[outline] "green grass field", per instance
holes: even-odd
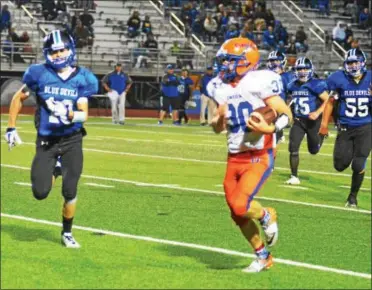
[[[257,274],[248,274],[240,271],[252,261],[253,253],[230,218],[229,211],[224,199],[222,185],[225,169],[226,149],[225,136],[213,134],[209,128],[192,125],[186,127],[156,126],[156,120],[129,119],[124,127],[112,125],[109,119],[91,118],[86,126],[88,134],[84,142],[84,172],[79,184],[79,197],[74,234],[82,249],[66,249],[60,245],[61,195],[61,180],[58,179],[48,199],[39,202],[33,198],[30,187],[30,167],[34,152],[35,133],[31,117],[22,116],[18,125],[23,144],[9,152],[2,136],[1,147],[1,288],[224,288],[319,288],[371,289],[371,161],[369,157],[366,175],[359,197],[359,210],[345,210],[344,205],[348,192],[350,181],[350,169],[340,174],[333,169],[332,156],[334,136],[327,139],[319,155],[308,155],[304,141],[300,157],[300,187],[285,187],[284,182],[289,177],[287,143],[280,146],[275,170],[259,195],[264,206],[273,206],[278,210],[280,234],[279,241],[272,251],[276,263],[270,270]],[[4,133],[7,116],[3,114],[1,126]]]

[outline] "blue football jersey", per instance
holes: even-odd
[[[288,91],[292,96],[294,104],[294,113],[295,117],[307,118],[310,113],[317,110],[322,103],[321,98],[320,100],[319,95],[328,90],[327,89],[327,85],[326,81],[317,78],[313,78],[308,81],[304,83],[302,83],[296,80],[292,81],[288,86]]]
[[[180,77],[179,80],[178,91],[181,96],[187,96],[187,98],[190,94],[190,90],[189,85],[193,85],[194,83],[191,78],[187,77],[187,78]]]
[[[287,95],[288,91],[288,87],[289,83],[293,81],[294,79],[293,73],[291,72],[285,72],[281,74],[280,75],[280,76],[282,80],[283,85],[283,89],[280,94],[279,94],[282,99],[286,102],[288,97]]]
[[[71,110],[77,110],[77,102],[79,98],[88,97],[98,92],[98,82],[93,73],[82,67],[77,67],[68,79],[64,80],[50,67],[44,64],[36,64],[29,67],[24,74],[23,81],[30,89],[34,91],[37,99],[37,108],[35,116],[35,122],[39,136],[63,136],[72,134],[82,128],[83,124],[79,122],[73,123],[70,120],[62,119],[53,115],[48,108],[45,102],[50,98],[54,98],[54,101],[62,103]]]
[[[335,91],[338,95],[338,108],[337,115],[339,124],[355,127],[361,126],[372,122],[371,112],[372,102],[372,97],[369,90],[372,86],[371,79],[371,71],[367,71],[359,82],[360,83],[356,83],[353,78],[346,75],[344,71],[337,71],[330,75],[327,80],[328,87],[330,91]]]

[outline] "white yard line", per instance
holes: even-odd
[[[145,236],[141,236],[129,234],[94,228],[75,225],[72,228],[89,232],[105,234],[106,235],[129,239],[144,241],[175,246],[197,249],[228,255],[250,258],[255,258],[255,255],[237,251],[215,247],[196,244],[162,239]],[[300,262],[279,258],[274,258],[274,262],[281,264],[315,270],[349,276],[358,277],[366,279],[371,279],[371,274],[357,272],[318,265]],[[42,224],[50,225],[52,226],[61,227],[61,223],[44,220],[28,217],[1,213],[1,218],[7,218]]]
[[[279,187],[294,189],[309,190],[309,188],[300,186],[290,185],[279,185]]]
[[[360,188],[361,191],[367,191],[371,192],[371,189],[365,188]],[[338,187],[343,188],[351,189],[350,188],[350,186],[344,186],[342,185]]]
[[[109,188],[114,188],[114,186],[101,184],[93,183],[85,183],[83,184],[96,187]]]
[[[185,191],[205,193],[213,194],[218,195],[224,195],[224,193],[220,191],[217,191],[201,189],[184,187],[176,185],[160,184],[156,184],[144,182],[129,180],[114,178],[103,177],[99,176],[89,175],[83,174],[82,177],[86,178],[116,182],[130,184],[138,186],[156,187],[160,188],[175,189]],[[316,207],[323,208],[339,210],[344,211],[349,211],[366,214],[371,214],[372,212],[368,210],[350,208],[321,204],[297,201],[278,198],[266,197],[262,197],[258,196],[257,199],[277,202],[281,202],[291,204],[296,204],[306,206]],[[6,164],[1,164],[2,167],[19,169],[22,170],[30,170],[30,168],[28,167]]]
[[[30,187],[33,185],[31,183],[21,182],[15,182],[13,183],[18,185]]]

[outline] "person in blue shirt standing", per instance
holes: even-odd
[[[167,72],[163,77],[161,83],[161,90],[162,94],[161,101],[161,109],[158,124],[162,126],[165,114],[170,112],[169,107],[172,106],[172,116],[174,125],[180,125],[178,118],[178,111],[180,107],[181,102],[178,90],[178,87],[180,83],[178,78],[174,72],[174,68],[172,64],[168,64],[166,68]]]
[[[77,185],[82,172],[83,162],[82,137],[87,134],[82,124],[88,119],[88,98],[97,93],[98,89],[98,82],[95,76],[86,68],[73,66],[75,59],[75,44],[71,36],[59,30],[54,30],[45,37],[43,51],[46,63],[31,65],[24,74],[23,79],[24,84],[15,94],[10,105],[8,125],[5,136],[10,151],[17,144],[22,144],[16,129],[16,120],[23,103],[29,96],[31,90],[36,94],[37,108],[35,115],[35,123],[37,130],[36,151],[31,168],[32,195],[38,200],[42,200],[48,197],[52,187],[54,170],[58,156],[61,156],[62,172],[62,193],[64,200],[62,215],[62,231],[61,238],[62,244],[69,248],[79,248],[80,246],[73,237],[71,231],[76,209],[77,193]]]
[[[270,52],[267,59],[267,68],[272,71],[280,75],[282,81],[283,87],[280,91],[280,96],[288,105],[288,85],[294,78],[294,76],[292,72],[287,72],[286,73],[285,68],[287,61],[285,54],[277,50]],[[276,133],[277,142],[284,142],[285,138],[282,130]]]
[[[108,97],[109,97],[111,102],[112,118],[112,122],[115,124],[119,123],[121,125],[125,125],[125,106],[126,96],[132,84],[132,80],[129,75],[128,75],[122,71],[122,67],[121,63],[117,63],[114,70],[107,74],[102,80],[102,85],[107,92]]]
[[[181,73],[181,77],[179,79],[178,91],[180,96],[181,102],[181,103],[179,111],[179,118],[178,120],[181,125],[183,117],[186,125],[189,121],[189,118],[186,113],[186,109],[185,106],[187,101],[191,100],[192,96],[193,89],[192,87],[194,84],[193,80],[189,77],[189,73],[188,69],[184,68]]]
[[[336,123],[338,131],[335,143],[333,157],[334,167],[337,171],[342,172],[351,165],[353,171],[350,192],[345,206],[350,207],[357,207],[357,196],[363,181],[368,157],[371,151],[372,124],[372,84],[371,71],[367,69],[366,64],[367,60],[363,51],[357,48],[349,50],[346,55],[344,63],[344,71],[340,70],[335,72],[328,77],[327,81],[331,96],[326,106],[323,116],[319,133],[322,136],[328,136],[328,126],[332,112],[336,118]]]
[[[201,100],[200,121],[200,125],[204,127],[207,123],[205,117],[205,110],[208,108],[207,116],[208,120],[208,124],[210,125],[212,121],[214,111],[216,107],[216,103],[212,100],[208,93],[207,88],[208,83],[213,79],[213,68],[212,66],[208,66],[205,73],[200,79],[198,84],[197,89],[200,90],[201,96]]]
[[[314,77],[314,72],[313,65],[310,59],[306,57],[301,57],[296,60],[294,67],[295,73],[295,78],[288,86],[288,92],[292,97],[294,105],[294,122],[291,128],[289,138],[289,147],[290,159],[291,175],[290,179],[286,181],[287,184],[296,185],[301,184],[298,177],[299,155],[299,148],[306,133],[307,145],[309,153],[314,155],[318,153],[323,142],[323,137],[318,136],[321,120],[321,115],[324,109],[329,96],[328,91],[327,83],[323,80]]]

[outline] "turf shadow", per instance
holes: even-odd
[[[8,233],[12,239],[23,242],[33,242],[39,240],[43,240],[54,243],[60,244],[60,235],[55,231],[36,228],[33,228],[28,225],[28,226],[1,224],[1,233]]]
[[[199,262],[204,264],[210,269],[219,270],[240,269],[244,267],[244,258],[231,256],[213,252],[196,249],[189,248],[169,246],[159,246],[161,250],[166,251],[170,256],[179,257],[189,257],[193,258]]]

